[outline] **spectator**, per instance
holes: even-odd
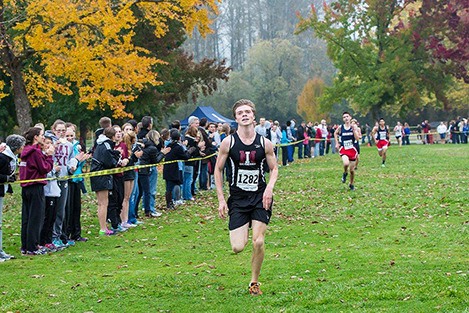
[[[183,173],[179,169],[178,163],[174,162],[170,163],[164,164],[163,169],[163,177],[166,183],[166,194],[165,192],[166,208],[170,210],[174,209],[175,202],[180,199],[178,195],[173,196],[175,188],[176,190],[183,182]],[[165,158],[166,161],[183,160],[188,160],[193,152],[193,151],[197,149],[193,146],[187,150],[179,143],[180,139],[180,135],[178,129],[172,129],[170,132],[170,142],[167,147],[171,148]]]
[[[115,168],[120,163],[120,154],[116,149],[114,151],[116,130],[112,127],[107,127],[99,137],[96,142],[97,144],[94,150],[90,171],[92,172]],[[107,211],[109,200],[108,194],[113,188],[113,179],[111,174],[103,175],[90,177],[91,190],[96,192],[98,206],[99,236],[107,236],[114,235],[115,232],[107,228]],[[123,165],[126,165],[128,161],[124,161]]]
[[[13,191],[10,184],[16,180],[15,172],[18,159],[17,156],[22,153],[26,142],[26,140],[23,136],[13,134],[7,137],[4,144],[1,145],[0,154],[0,263],[14,258],[14,256],[7,254],[3,249],[3,238],[2,227],[3,219],[2,215],[3,205],[3,200],[6,193],[12,193]]]
[[[21,183],[22,191],[22,212],[21,235],[21,254],[34,255],[46,254],[46,250],[39,247],[40,235],[44,219],[45,203],[44,186],[48,183],[44,180],[38,181]],[[46,178],[47,173],[51,171],[53,167],[53,156],[55,152],[54,144],[44,145],[44,132],[41,128],[32,127],[26,132],[24,136],[26,140],[25,145],[20,157],[21,161],[19,168],[20,180],[29,180]],[[41,149],[44,148],[44,153]]]
[[[306,148],[303,146],[305,145],[304,142],[305,138],[306,124],[303,120],[300,125],[297,128],[296,138],[299,142],[300,141],[297,145],[298,147],[298,159],[303,159],[305,156],[306,158]]]
[[[404,123],[403,136],[403,145],[410,145],[410,140],[409,140],[411,132],[409,124],[406,122]]]
[[[315,124],[314,130],[315,128],[315,144],[314,153],[314,157],[317,157],[321,155],[321,145],[323,136],[322,135],[322,131],[317,122]]]
[[[150,130],[147,134],[144,143],[143,153],[140,159],[140,165],[145,165],[156,164],[162,161],[165,154],[171,149],[167,148],[160,149],[162,146],[160,142],[160,134],[155,130]],[[151,184],[150,176],[152,175],[152,171],[156,171],[156,166],[151,167],[144,167],[139,169],[139,179],[141,183],[142,190],[141,188],[143,206],[146,217],[158,217],[162,215],[162,213],[155,210],[152,210],[151,203],[155,203],[155,193],[153,193],[153,187]],[[154,201],[151,201],[152,197]]]
[[[440,123],[437,128],[437,132],[438,132],[440,138],[440,142],[441,144],[445,144],[446,138],[447,127],[446,126],[444,123],[445,122],[440,122]]]
[[[259,124],[255,126],[255,132],[264,137],[268,138],[268,134],[272,124],[263,117],[262,116],[259,120]]]

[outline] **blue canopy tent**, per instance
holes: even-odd
[[[189,116],[184,119],[180,121],[182,127],[184,127],[188,126],[188,118],[191,116],[195,116],[199,118],[200,119],[204,117],[207,118],[208,122],[223,123],[229,123],[231,127],[236,127],[237,123],[233,120],[225,117],[217,112],[213,107],[207,106],[198,106]]]

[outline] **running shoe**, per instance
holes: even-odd
[[[47,250],[44,248],[38,248],[37,250],[33,251],[26,251],[26,253],[24,253],[28,256],[42,255],[47,254]]]
[[[54,244],[59,251],[64,249],[68,247],[68,246],[63,243],[62,240],[58,239],[54,239],[56,240],[53,240],[52,244]]]
[[[342,176],[342,180],[341,178],[342,183],[345,183],[346,182],[347,174],[348,176],[347,172],[344,172]]]
[[[6,253],[2,250],[1,252],[0,250],[0,259],[7,260],[14,259],[15,257]]]
[[[117,233],[111,230],[107,229],[105,230],[100,230],[99,233],[100,236],[111,236],[116,234]]]
[[[122,226],[122,227],[129,229],[130,228],[136,227],[138,226],[133,224],[126,222],[121,224]]]
[[[114,231],[120,232],[124,232],[128,230],[129,229],[125,227],[120,224],[119,224],[117,228],[118,229],[111,229]]]
[[[260,283],[258,282],[251,282],[249,288],[249,293],[254,296],[261,295],[262,295],[262,291],[260,289]]]
[[[148,213],[144,214],[147,216],[145,217],[159,217],[163,214],[160,212],[157,211]]]
[[[56,252],[58,251],[57,247],[53,244],[51,243],[47,243],[49,244],[45,244],[44,247],[44,248],[48,250],[48,252]]]
[[[76,237],[75,242],[84,242],[88,241],[88,238],[82,237],[81,236],[77,238]]]
[[[349,187],[351,191],[355,190],[355,188],[353,184],[350,184]]]

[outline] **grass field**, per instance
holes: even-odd
[[[388,151],[387,168],[382,168],[375,148],[363,147],[354,192],[349,191],[346,184],[341,183],[341,161],[337,155],[297,161],[290,166],[279,168],[279,180],[276,187],[274,212],[266,240],[266,255],[261,275],[263,296],[252,297],[246,292],[250,277],[251,246],[238,255],[232,253],[229,245],[227,223],[217,217],[217,204],[215,191],[203,192],[194,205],[187,205],[156,219],[146,219],[145,224],[126,233],[107,238],[98,238],[95,197],[84,198],[83,231],[90,240],[60,252],[44,256],[24,257],[19,255],[20,234],[20,191],[17,186],[15,196],[5,199],[3,231],[5,251],[16,254],[17,259],[0,264],[0,312],[359,312],[469,312],[469,145],[393,146]],[[162,203],[163,181],[160,176],[158,202]]]

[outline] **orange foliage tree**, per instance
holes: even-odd
[[[162,37],[168,32],[168,23],[172,20],[177,20],[183,24],[187,32],[191,32],[196,26],[203,35],[210,31],[210,14],[217,13],[217,0],[134,0],[122,1],[100,0],[0,0],[0,67],[7,76],[7,81],[0,82],[1,96],[13,94],[17,118],[21,130],[27,129],[32,123],[31,108],[53,100],[54,94],[70,95],[75,91],[79,96],[79,101],[91,109],[98,107],[108,107],[113,111],[116,118],[130,116],[131,112],[126,112],[125,103],[134,100],[140,90],[149,85],[155,86],[164,82],[158,80],[156,73],[156,66],[165,66],[163,62],[143,47],[136,46],[132,39],[135,34],[134,29],[138,21],[134,13],[136,7],[142,13],[146,23],[155,30],[155,36]]]
[[[320,105],[319,99],[323,94],[325,86],[324,81],[320,78],[316,77],[307,81],[301,93],[297,99],[297,113],[305,119],[305,120],[315,122],[327,117],[327,113],[323,112]]]

